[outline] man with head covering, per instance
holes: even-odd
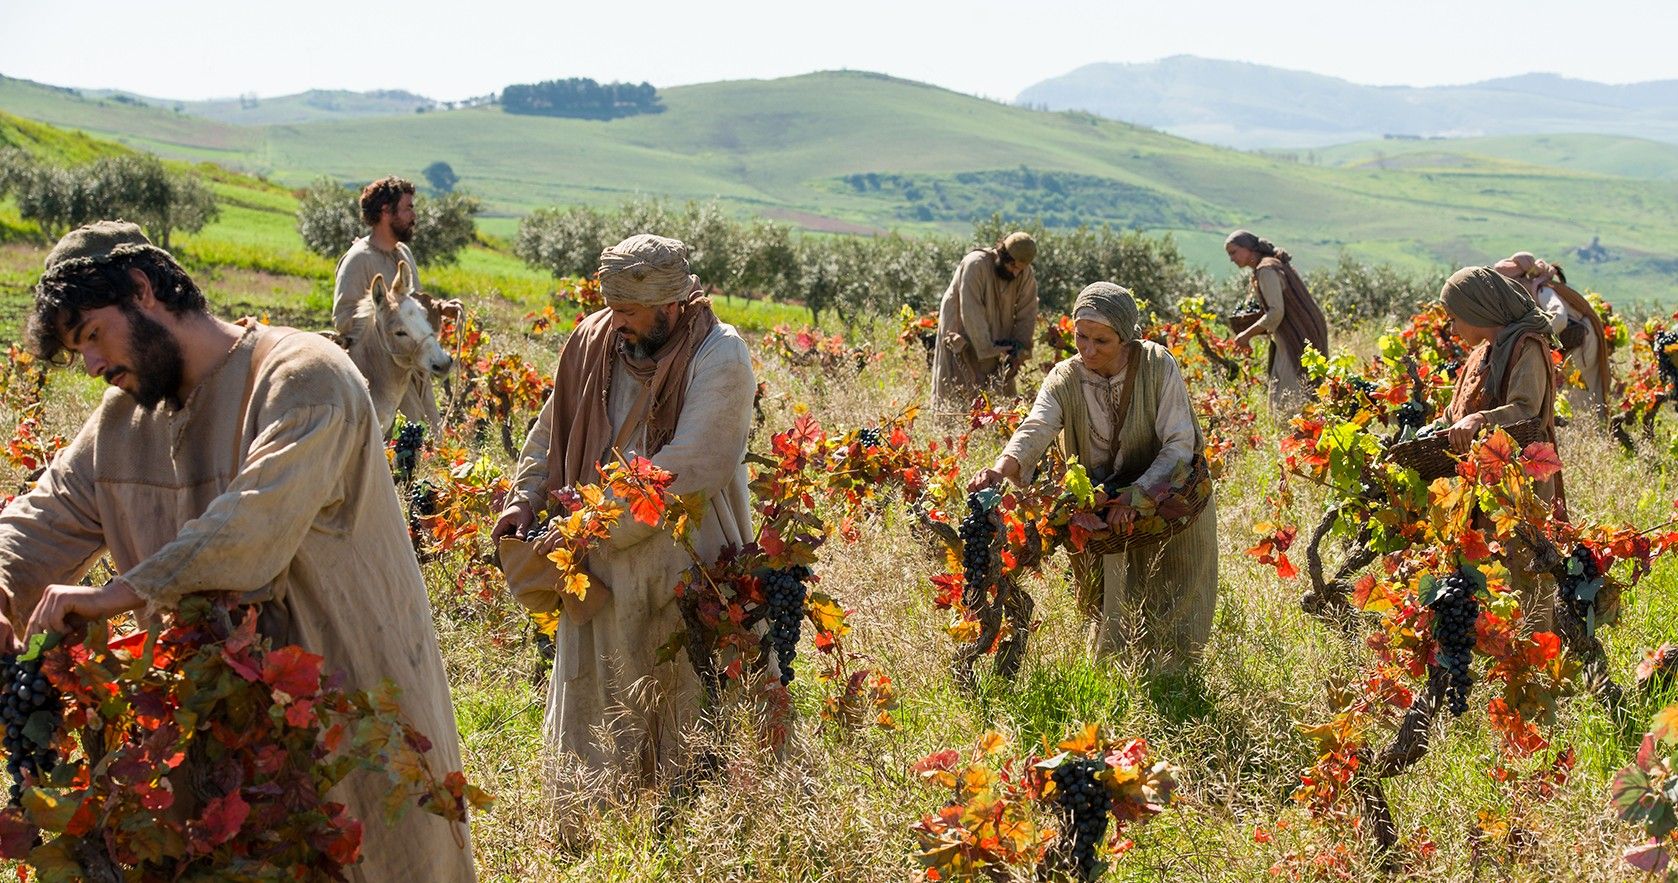
[[[992,467],[972,479],[971,490],[991,486],[1005,478],[1017,484],[1029,483],[1042,457],[1057,439],[1064,453],[1084,465],[1092,478],[1114,489],[1137,486],[1158,500],[1170,490],[1173,473],[1193,460],[1204,444],[1180,370],[1167,349],[1141,337],[1137,307],[1127,289],[1100,281],[1085,288],[1075,302],[1073,316],[1078,354],[1056,365],[1045,380],[1031,410]],[[1218,557],[1215,502],[1209,502],[1194,524],[1162,544],[1136,547],[1115,555],[1074,554],[1073,567],[1082,609],[1098,623],[1097,647],[1107,652],[1135,646],[1158,668],[1175,668],[1196,659],[1209,636],[1216,602]],[[1114,509],[1108,519],[1116,527],[1134,510]]]
[[[1301,377],[1301,356],[1307,343],[1321,353],[1327,354],[1327,321],[1302,279],[1292,266],[1288,252],[1246,230],[1238,230],[1226,239],[1226,254],[1239,267],[1252,269],[1250,297],[1262,307],[1261,317],[1234,339],[1238,347],[1248,347],[1253,337],[1270,334],[1274,340],[1269,353],[1270,402],[1273,410],[1290,411],[1297,408],[1304,396]]]
[[[1470,350],[1442,420],[1447,425],[1452,449],[1466,452],[1473,440],[1492,426],[1506,426],[1536,418],[1544,420],[1545,439],[1555,444],[1554,422],[1555,376],[1550,357],[1550,324],[1523,287],[1488,267],[1470,267],[1455,272],[1442,287],[1441,300],[1452,319],[1453,331]],[[1531,549],[1517,540],[1504,544],[1511,584],[1520,592],[1527,622],[1535,631],[1549,628],[1554,589],[1534,572]],[[1556,506],[1558,514],[1565,518],[1565,498],[1560,472],[1534,485],[1536,493]]]
[[[1565,357],[1563,377],[1578,373],[1578,383],[1566,383],[1566,396],[1571,412],[1577,416],[1591,415],[1606,421],[1607,393],[1613,388],[1609,363],[1611,353],[1601,318],[1587,299],[1568,285],[1560,267],[1541,260],[1526,252],[1518,252],[1494,265],[1493,269],[1523,286],[1549,321],[1552,333],[1560,340]]]
[[[351,689],[373,689],[388,679],[400,687],[403,711],[432,742],[434,770],[460,769],[458,734],[426,590],[392,486],[381,433],[365,384],[346,354],[320,336],[249,323],[231,324],[211,315],[200,289],[168,253],[151,245],[134,224],[104,221],[66,234],[47,257],[26,332],[30,347],[41,358],[78,357],[86,371],[111,385],[70,446],[57,453],[34,489],[14,499],[0,514],[0,644],[27,629],[63,631],[68,618],[103,619],[130,610],[151,621],[195,592],[230,592],[259,607],[259,629],[277,646],[296,643],[342,673]],[[356,773],[333,793],[365,825],[358,881],[471,880],[475,874],[465,828],[412,811],[397,825],[384,824],[384,778]],[[101,586],[75,585],[101,555],[109,555],[118,576]]]
[[[389,283],[397,277],[397,265],[405,263],[413,279],[414,297],[426,306],[433,330],[440,330],[444,315],[458,316],[462,307],[459,300],[437,300],[419,290],[416,259],[408,243],[412,240],[416,219],[414,207],[415,186],[401,177],[388,176],[367,184],[358,197],[361,220],[368,226],[369,234],[355,240],[339,261],[335,273],[333,304],[333,329],[347,348],[355,332],[357,308],[377,275]],[[415,375],[411,386],[404,392],[397,409],[409,420],[435,426],[440,421],[431,374]]]
[[[989,249],[976,249],[963,258],[941,300],[933,363],[932,398],[934,407],[967,406],[980,389],[997,390],[1011,396],[1016,394],[1015,374],[1031,353],[1039,299],[1032,265],[1038,249],[1031,235],[1017,230]]]
[[[554,389],[523,447],[508,505],[492,532],[495,538],[526,533],[554,490],[599,481],[598,467],[617,457],[643,456],[674,475],[671,493],[704,495],[706,506],[695,546],[704,559],[713,562],[725,545],[743,546],[753,538],[745,456],[756,386],[748,348],[733,326],[719,323],[688,264],[688,250],[681,241],[642,233],[603,251],[598,276],[607,306],[584,319],[561,348]],[[586,567],[604,603],[597,611],[566,608],[558,627],[545,723],[546,735],[565,767],[622,774],[634,785],[648,785],[680,768],[678,736],[699,712],[698,680],[685,660],[656,665],[657,648],[683,627],[673,588],[691,561],[669,535],[626,519],[603,547],[589,556]],[[559,604],[557,593],[519,598],[531,609],[553,611]]]

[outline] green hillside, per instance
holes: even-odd
[[[1034,112],[882,75],[836,71],[768,81],[721,82],[663,91],[666,112],[606,122],[509,115],[492,108],[273,126],[233,126],[153,108],[97,101],[24,81],[0,79],[0,108],[59,125],[110,135],[125,143],[186,159],[211,159],[296,187],[319,175],[357,182],[391,172],[414,176],[431,161],[444,160],[491,209],[487,228],[506,233],[513,218],[537,206],[560,203],[614,204],[636,195],[719,200],[734,211],[788,220],[808,229],[838,231],[885,229],[966,231],[973,217],[999,210],[1012,217],[1103,222],[1175,234],[1187,255],[1210,268],[1224,270],[1221,239],[1234,226],[1250,226],[1289,248],[1307,265],[1331,262],[1342,247],[1358,257],[1416,269],[1485,261],[1521,248],[1563,259],[1598,235],[1613,260],[1576,269],[1585,285],[1633,299],[1665,298],[1678,264],[1678,182],[1606,176],[1600,168],[1565,168],[1499,158],[1407,168],[1335,167],[1217,148],[1085,114]]]
[[[120,103],[139,103],[210,120],[243,125],[281,124],[361,117],[411,114],[420,109],[430,110],[437,103],[430,99],[401,90],[380,90],[368,92],[355,92],[343,90],[314,90],[288,95],[261,98],[245,97],[187,101],[175,101],[110,90],[78,90],[85,98]]]
[[[1335,166],[1400,169],[1483,167],[1496,169],[1511,163],[1552,167],[1585,173],[1654,180],[1678,180],[1678,145],[1627,136],[1584,134],[1549,134],[1448,139],[1363,141],[1306,151],[1273,151],[1269,153]]]

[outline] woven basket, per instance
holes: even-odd
[[[1224,320],[1235,334],[1239,334],[1245,331],[1258,321],[1264,314],[1262,310],[1254,309],[1245,309],[1225,316]]]
[[[1163,543],[1181,532],[1198,519],[1212,497],[1213,484],[1205,457],[1197,452],[1191,465],[1188,476],[1182,485],[1173,487],[1154,515],[1134,522],[1123,532],[1108,530],[1093,533],[1085,544],[1085,551],[1101,555],[1116,554],[1133,548]]]
[[[1429,436],[1395,444],[1387,448],[1384,459],[1396,465],[1413,469],[1426,481],[1455,474],[1458,460],[1449,450],[1448,433],[1441,431]],[[1503,427],[1522,448],[1533,442],[1544,440],[1544,422],[1542,418],[1533,418]]]

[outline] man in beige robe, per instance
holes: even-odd
[[[402,178],[391,176],[370,183],[362,191],[359,202],[362,219],[369,227],[369,234],[355,241],[336,267],[332,310],[334,330],[347,347],[357,332],[355,319],[358,306],[377,275],[388,283],[397,278],[398,263],[406,263],[412,275],[414,294],[426,307],[434,330],[440,330],[443,316],[459,316],[462,304],[457,300],[438,300],[420,292],[416,258],[409,246],[416,221],[413,184]],[[437,416],[433,379],[430,375],[415,376],[411,386],[403,394],[398,410],[410,421],[434,423]]]
[[[745,545],[753,535],[745,455],[756,383],[747,346],[733,327],[717,322],[688,267],[686,246],[676,240],[641,234],[603,252],[599,279],[608,306],[582,321],[562,349],[555,388],[524,445],[515,479],[515,492],[493,532],[496,538],[525,532],[547,505],[548,492],[571,484],[598,483],[597,464],[612,460],[614,447],[628,459],[640,454],[674,475],[672,494],[702,494],[707,501],[695,551],[711,563],[726,544]],[[563,763],[624,776],[635,785],[647,785],[680,769],[680,730],[695,720],[701,703],[697,679],[685,657],[657,666],[656,649],[683,626],[673,589],[692,560],[668,534],[625,519],[608,543],[588,556],[587,571],[610,592],[603,607],[583,622],[568,608],[558,627],[544,732]],[[554,609],[558,598],[520,599],[535,609]]]
[[[1036,242],[1025,232],[1013,232],[993,248],[974,250],[963,258],[941,300],[933,364],[932,401],[934,408],[966,408],[980,389],[998,390],[1010,396],[1017,395],[1015,376],[1032,351],[1039,300],[1035,277],[1031,265],[1036,255]]]
[[[154,248],[133,224],[102,222],[70,232],[49,255],[28,330],[32,350],[46,359],[69,351],[112,386],[72,443],[55,457],[35,488],[0,510],[0,641],[11,643],[15,631],[65,630],[69,616],[96,620],[134,609],[147,618],[167,611],[192,592],[235,592],[262,606],[262,631],[277,646],[291,642],[324,657],[327,668],[343,671],[350,689],[372,689],[388,678],[400,688],[405,715],[432,741],[431,764],[439,774],[461,768],[459,740],[424,583],[410,546],[368,394],[348,356],[318,335],[229,323],[211,316],[197,287],[167,252]],[[389,786],[383,777],[357,772],[332,792],[364,824],[363,861],[350,875],[356,881],[471,881],[475,875],[466,829],[415,809],[396,825],[386,824],[382,806]],[[102,554],[108,554],[118,575],[103,586],[74,585]]]

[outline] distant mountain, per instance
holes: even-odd
[[[1099,63],[1032,85],[1020,93],[1016,103],[1052,110],[1081,110],[1158,129],[1195,140],[1241,148],[1303,148],[1396,136],[1457,137],[1543,133],[1592,133],[1628,135],[1678,144],[1678,80],[1612,85],[1537,73],[1456,86],[1420,87],[1362,85],[1329,76],[1242,62],[1176,56],[1144,64]]]
[[[1171,234],[1188,259],[1216,273],[1231,272],[1222,244],[1229,230],[1245,226],[1288,248],[1306,268],[1333,265],[1340,252],[1421,271],[1486,262],[1519,250],[1568,259],[1571,279],[1620,299],[1673,299],[1678,272],[1678,178],[1667,175],[1675,160],[1665,144],[1619,137],[1526,144],[1419,142],[1427,150],[1293,150],[1284,156],[1229,150],[1084,113],[1032,111],[898,78],[861,72],[827,72],[770,80],[716,82],[661,89],[665,112],[604,121],[509,114],[494,106],[272,125],[241,125],[0,77],[0,112],[106,137],[172,158],[210,161],[295,188],[323,176],[358,184],[390,173],[416,178],[430,162],[445,161],[490,211],[484,229],[508,236],[518,215],[548,204],[614,205],[638,196],[717,201],[730,213],[786,220],[813,232],[869,232],[894,228],[962,234],[990,215],[1063,227],[1085,223]],[[1595,238],[1606,252],[1587,268],[1574,255]],[[20,128],[14,141],[68,136]]]
[[[115,90],[73,90],[89,99],[150,106],[226,123],[246,125],[292,124],[332,120],[408,114],[435,109],[441,105],[435,100],[402,90],[379,90],[364,92],[337,90],[311,90],[290,95],[271,97],[245,96],[195,101],[186,101],[146,96]]]

